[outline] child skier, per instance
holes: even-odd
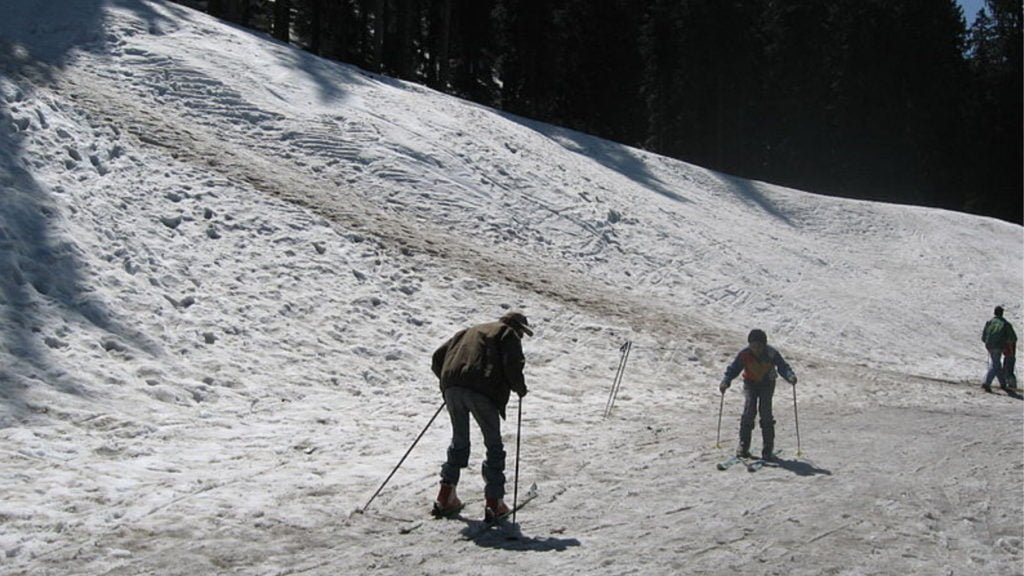
[[[774,460],[774,423],[772,403],[777,376],[781,374],[786,381],[795,386],[798,378],[778,351],[767,345],[767,336],[763,330],[755,329],[748,334],[748,347],[739,352],[732,363],[727,368],[719,387],[722,394],[726,392],[735,378],[743,373],[745,401],[744,408],[740,423],[737,457],[748,458],[755,416],[759,414],[762,433],[762,460]]]

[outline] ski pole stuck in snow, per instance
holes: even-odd
[[[612,409],[621,384],[625,369],[632,346],[632,342],[627,340],[620,348],[621,355],[619,364],[608,399],[604,413],[604,417],[608,417]]]
[[[715,447],[720,449],[721,445],[720,444],[721,426],[724,404],[724,400],[725,392],[721,392],[719,413],[718,414],[718,423],[716,437],[716,442]]]
[[[794,418],[796,434],[797,442],[797,457],[800,457],[802,454],[800,442],[799,421],[798,416],[796,394],[796,386],[794,385],[792,386],[793,392]]]
[[[519,465],[521,449],[522,425],[522,397],[520,397],[518,404],[516,448],[515,475],[512,514],[512,522],[514,525],[518,506]]]

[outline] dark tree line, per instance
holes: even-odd
[[[1020,223],[1024,217],[1024,151],[1022,147],[1022,0],[989,0],[970,28],[955,0],[519,0],[210,0],[185,2],[233,22],[258,29],[317,54],[425,85],[512,113],[568,127],[738,175],[836,195],[943,207],[989,215]]]

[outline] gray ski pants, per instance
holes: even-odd
[[[458,484],[462,468],[468,467],[470,452],[470,414],[478,424],[482,434],[486,451],[486,457],[482,465],[482,473],[485,483],[485,498],[504,498],[506,479],[504,473],[506,456],[501,435],[501,425],[500,416],[494,402],[482,394],[466,388],[452,387],[445,390],[444,396],[452,427],[452,439],[447,452],[447,459],[441,469],[441,480],[451,484]]]

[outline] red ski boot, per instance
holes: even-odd
[[[436,500],[433,504],[432,515],[436,517],[451,517],[461,511],[464,506],[457,496],[456,491],[456,485],[442,482]]]

